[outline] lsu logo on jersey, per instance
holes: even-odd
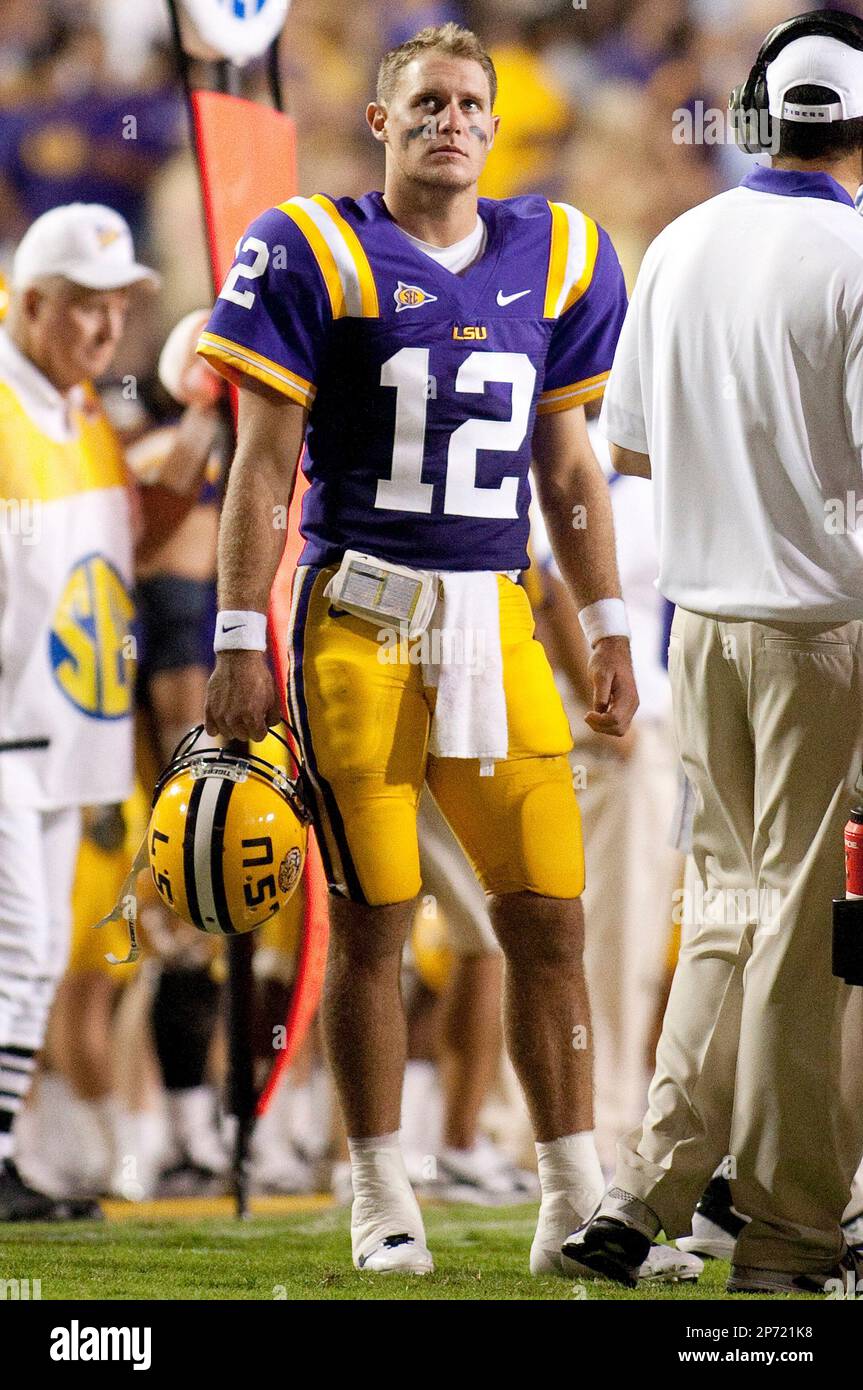
[[[399,280],[397,288],[394,292],[394,298],[396,305],[396,314],[408,309],[416,308],[428,303],[436,302],[437,296],[433,295],[416,285],[408,285]]]
[[[100,719],[118,719],[130,715],[132,699],[132,670],[125,649],[134,613],[132,599],[120,574],[104,556],[94,553],[79,561],[68,577],[55,613],[49,639],[49,657],[54,677],[65,697],[85,716]]]

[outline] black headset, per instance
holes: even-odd
[[[769,114],[766,68],[787,45],[801,37],[819,35],[831,37],[857,50],[863,50],[863,20],[847,12],[822,10],[796,16],[774,27],[767,35],[745,82],[734,88],[729,99],[729,109],[736,142],[747,153],[756,154],[772,147],[772,119]]]

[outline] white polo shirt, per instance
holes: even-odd
[[[687,609],[718,617],[839,622],[863,618],[863,222],[846,191],[827,174],[755,167],[739,186],[689,211],[666,227],[647,250],[620,338],[604,400],[600,425],[611,442],[650,455],[654,481],[653,500],[660,559],[658,587],[669,599]]]

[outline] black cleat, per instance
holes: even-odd
[[[587,1272],[601,1275],[631,1288],[638,1286],[638,1273],[650,1250],[651,1240],[641,1232],[612,1217],[600,1215],[593,1218],[564,1244],[561,1251],[567,1272],[579,1272],[571,1268],[574,1264]]]
[[[0,1222],[103,1220],[103,1212],[98,1202],[89,1198],[54,1198],[31,1187],[25,1182],[13,1161],[8,1159],[0,1167]]]
[[[831,1284],[837,1297],[855,1298],[863,1280],[863,1261],[857,1253],[847,1248],[838,1264],[825,1273],[806,1273],[768,1270],[734,1264],[725,1290],[730,1293],[785,1294],[800,1292],[828,1292],[827,1285]]]
[[[726,1178],[714,1176],[708,1184],[696,1206],[696,1212],[723,1230],[735,1240],[748,1223],[746,1218],[742,1216],[734,1209],[730,1184]]]

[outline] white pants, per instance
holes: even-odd
[[[38,1050],[43,1043],[51,1003],[68,961],[71,935],[71,895],[80,836],[81,815],[79,806],[46,812],[32,809],[0,807],[0,1048],[15,1047]]]

